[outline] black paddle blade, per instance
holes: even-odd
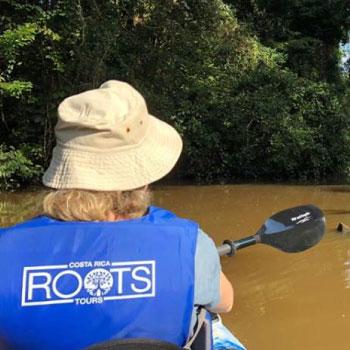
[[[321,210],[317,207],[313,205],[306,205],[292,208],[279,212],[267,220],[257,233],[257,235],[262,243],[272,246],[286,252],[300,252],[310,248],[318,243],[325,233],[325,219]]]

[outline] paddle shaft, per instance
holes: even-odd
[[[260,242],[260,237],[257,235],[254,235],[234,241],[230,240],[225,240],[223,245],[217,247],[218,252],[220,256],[230,256],[234,255],[237,250],[256,244]]]

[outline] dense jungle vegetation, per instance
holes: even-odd
[[[95,88],[108,79],[127,80],[145,95],[151,113],[174,125],[181,133],[185,142],[185,151],[176,172],[176,177],[204,182],[229,181],[266,181],[279,180],[324,181],[346,180],[349,176],[350,158],[349,71],[341,63],[340,44],[347,42],[350,28],[350,2],[343,0],[76,0],[0,0],[0,189],[10,189],[39,182],[43,170],[48,164],[54,141],[54,128],[58,103],[67,96],[91,88]]]

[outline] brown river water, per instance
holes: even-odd
[[[171,210],[182,216],[194,219],[200,223],[202,228],[219,244],[226,238],[238,239],[255,233],[268,217],[280,210],[298,205],[311,203],[320,207],[325,213],[327,222],[327,232],[323,240],[315,247],[302,253],[288,254],[262,244],[240,250],[235,257],[222,259],[223,270],[232,282],[235,289],[235,304],[232,312],[223,316],[224,322],[243,343],[251,350],[294,350],[298,349],[317,350],[329,349],[346,350],[350,349],[350,233],[344,234],[336,232],[337,223],[342,222],[350,225],[350,186],[297,186],[275,185],[231,185],[227,186],[175,186],[157,187],[154,192],[154,202]],[[41,198],[38,193],[0,193],[0,226],[5,226],[22,220],[30,216],[35,210]]]

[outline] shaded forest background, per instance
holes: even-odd
[[[22,1],[0,0],[0,189],[11,189],[39,182],[43,170],[48,164],[54,140],[57,104],[67,96],[98,86],[109,78],[128,81],[145,95],[150,112],[175,126],[183,136],[185,143],[184,154],[176,172],[178,178],[203,182],[295,180],[300,181],[344,181],[349,177],[350,159],[350,111],[349,76],[346,64],[342,67],[340,45],[347,42],[350,29],[350,1],[346,0],[122,0],[62,0]]]

